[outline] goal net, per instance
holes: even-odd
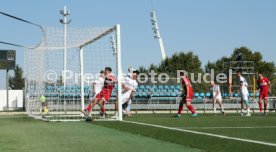
[[[120,25],[109,28],[68,28],[66,34],[66,40],[67,46],[65,51],[64,43],[64,30],[56,28],[44,28],[44,34],[42,42],[36,49],[27,49],[24,55],[26,90],[25,88],[26,102],[26,110],[29,116],[39,119],[50,121],[75,121],[84,120],[86,117],[79,111],[84,109],[94,98],[94,83],[100,75],[100,71],[107,67],[111,67],[113,73],[117,79],[117,84],[121,84],[120,79],[118,79],[121,75]],[[91,113],[93,119],[100,120],[122,120],[121,109],[119,105],[119,116],[115,117],[115,113],[116,95],[120,98],[121,86],[115,85],[109,102],[105,104],[105,107],[107,115],[103,116],[99,115],[100,109],[98,105],[95,105]]]

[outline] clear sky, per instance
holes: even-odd
[[[246,46],[253,50],[262,52],[265,60],[276,62],[276,0],[179,0],[153,0],[153,8],[157,13],[157,17],[159,24],[167,55],[169,56],[176,52],[183,51],[193,51],[201,60],[203,65],[210,61],[214,61],[223,56],[229,56],[235,47]],[[59,12],[65,4],[70,9],[71,13],[69,17],[72,21],[69,26],[74,27],[101,27],[112,26],[118,23],[121,24],[122,46],[122,59],[124,71],[129,66],[137,67],[142,65],[147,66],[152,63],[158,64],[161,59],[158,42],[154,40],[149,13],[152,9],[151,0],[0,0],[0,11],[8,13],[31,21],[44,26],[63,27],[59,22],[61,16]],[[0,16],[0,41],[7,41],[20,44],[29,45],[38,43],[40,39],[40,31],[34,27],[25,24],[11,19],[4,16]],[[17,63],[23,67],[23,49],[0,44],[0,49],[15,49],[17,52]],[[5,72],[0,70],[0,89],[5,89]]]

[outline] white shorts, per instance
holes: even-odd
[[[241,96],[241,100],[248,100],[248,94],[243,94],[242,92]]]
[[[221,96],[217,96],[215,99],[218,101],[222,101],[222,96],[220,95]]]
[[[122,94],[121,98],[122,96],[122,104],[126,103],[130,98],[130,94],[126,93],[124,94]]]

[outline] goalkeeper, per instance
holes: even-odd
[[[48,113],[48,108],[46,100],[46,97],[42,94],[40,98],[41,104],[40,113],[44,113],[42,112]]]

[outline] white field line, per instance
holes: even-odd
[[[276,126],[258,126],[250,127],[242,126],[240,127],[182,127],[179,129],[255,129],[268,128],[266,129],[272,128],[276,128]]]
[[[138,122],[128,121],[123,121],[121,122],[136,124],[145,126],[149,126],[159,128],[171,130],[183,132],[195,134],[214,137],[225,139],[240,141],[244,142],[253,143],[257,144],[270,146],[275,147],[276,147],[276,144],[275,143],[271,143],[259,141],[254,140],[246,139],[239,138],[226,136],[222,135],[213,134],[211,133],[207,133],[195,131],[183,129],[176,128],[163,126],[151,124],[142,123]]]

